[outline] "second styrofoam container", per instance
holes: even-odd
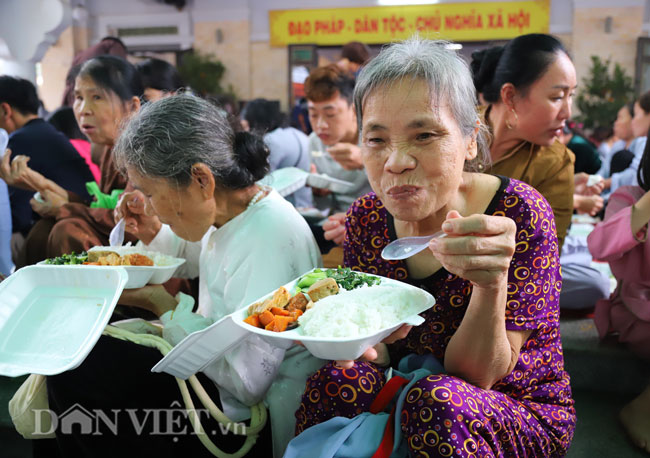
[[[127,273],[122,267],[66,266],[29,266],[19,270],[0,284],[0,375],[17,376],[31,373],[47,375],[53,375],[75,368],[82,362],[98,340],[112,313],[127,281]]]

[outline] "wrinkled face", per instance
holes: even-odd
[[[445,208],[456,197],[462,178],[464,163],[476,157],[476,143],[472,137],[464,137],[444,98],[439,105],[432,98],[427,84],[422,81],[408,81],[378,88],[367,96],[363,107],[362,146],[363,160],[371,186],[391,214],[397,219],[403,221],[420,221]]]
[[[77,77],[74,90],[75,98],[73,106],[75,117],[82,132],[94,143],[105,145],[113,145],[119,135],[119,128],[130,112],[125,103],[116,95],[101,88],[89,77]]]
[[[646,113],[637,101],[634,107],[634,116],[631,122],[631,128],[634,138],[647,135],[650,128],[650,113]]]
[[[353,107],[346,99],[340,96],[338,92],[335,96],[328,100],[318,102],[308,101],[308,108],[309,118],[312,128],[321,140],[327,146],[331,146],[350,136],[354,136],[357,130],[356,117]]]
[[[183,187],[176,186],[173,182],[162,178],[153,178],[144,176],[130,167],[128,173],[129,183],[145,195],[145,209],[148,214],[156,214],[162,223],[169,225],[173,232],[181,238],[192,242],[199,241],[214,222],[214,215],[215,199],[205,199],[200,192],[200,185],[193,179],[189,186]]]
[[[570,118],[572,100],[577,83],[575,69],[571,61],[565,53],[559,53],[554,61],[543,75],[528,88],[526,94],[515,98],[514,106],[517,117],[516,125],[521,138],[534,144],[549,146],[553,144],[556,138],[560,136],[566,120]]]
[[[624,106],[618,111],[616,120],[614,124],[614,135],[620,139],[625,140],[630,140],[634,137],[631,124],[632,118],[627,106]]]

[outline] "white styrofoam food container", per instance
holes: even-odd
[[[355,184],[350,182],[331,177],[324,174],[315,174],[311,173],[307,178],[307,185],[316,188],[327,189],[336,193],[349,193],[355,191]]]
[[[205,329],[192,333],[180,342],[162,359],[152,368],[152,372],[165,372],[181,379],[187,379],[221,357],[224,353],[249,335],[248,331],[234,324],[232,316],[228,315]]]
[[[248,305],[229,315],[205,329],[194,333],[184,339],[153,368],[153,372],[165,372],[184,379],[194,374],[221,357],[224,353],[251,333],[259,334],[266,340],[276,346],[287,349],[299,341],[315,356],[327,360],[355,360],[368,348],[380,342],[403,324],[421,325],[424,321],[418,314],[432,307],[436,301],[428,292],[402,282],[382,277],[381,284],[416,292],[418,297],[417,312],[398,323],[367,336],[352,338],[313,337],[303,335],[300,327],[282,332],[273,332],[251,326],[243,321],[248,315]],[[289,292],[293,292],[298,281],[306,273],[284,286]],[[273,296],[274,291],[251,303],[255,303]]]
[[[131,289],[140,288],[148,284],[161,284],[171,279],[178,267],[185,263],[185,259],[179,258],[172,258],[173,260],[169,265],[161,266],[119,266],[125,269],[128,279],[124,289]],[[99,266],[77,265],[53,265],[45,264],[45,261],[41,261],[37,265],[59,268],[63,267],[70,268],[74,268],[82,270],[92,266],[100,269],[110,268],[114,266]]]
[[[258,183],[270,186],[283,196],[287,196],[297,191],[306,185],[317,188],[326,189],[338,193],[347,193],[355,190],[355,184],[350,182],[331,177],[327,175],[323,174],[310,173],[304,170],[294,167],[286,167],[272,172]]]
[[[29,266],[19,270],[0,284],[0,375],[13,377],[31,373],[47,375],[54,375],[77,367],[85,358],[98,340],[112,313],[127,281],[127,273],[122,267],[70,266]]]
[[[300,341],[312,355],[325,360],[354,360],[360,357],[366,349],[382,341],[403,324],[411,324],[416,326],[421,324],[425,321],[419,314],[432,307],[435,303],[434,297],[424,290],[405,283],[381,276],[381,286],[389,286],[413,293],[412,299],[418,302],[413,308],[416,312],[391,326],[381,329],[370,335],[350,338],[344,337],[317,337],[304,335],[300,326],[296,328],[282,332],[274,332],[252,326],[243,321],[248,315],[248,306],[232,314],[234,323],[254,333],[261,335],[268,341],[278,346],[284,346],[295,341]],[[294,291],[298,279],[284,286],[290,292]],[[255,303],[270,298],[275,291],[254,302]]]

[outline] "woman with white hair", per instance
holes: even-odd
[[[411,455],[434,456],[554,456],[566,454],[573,435],[576,417],[559,334],[559,293],[561,286],[558,242],[553,212],[546,200],[535,189],[519,180],[480,173],[489,157],[471,75],[465,62],[443,42],[414,39],[388,47],[362,70],[355,87],[354,100],[361,133],[363,160],[373,191],[357,200],[347,212],[344,252],[345,266],[405,281],[431,292],[437,303],[423,315],[426,323],[416,328],[403,327],[385,342],[367,350],[361,360],[331,362],[309,378],[297,416],[297,434],[333,417],[354,417],[368,410],[387,380],[387,367],[396,367],[402,356],[415,353],[420,358],[435,358],[444,364],[445,373],[420,378],[406,393],[402,410],[395,413]],[[405,260],[388,261],[381,258],[382,248],[399,237],[430,235],[442,229],[447,237],[431,240],[429,249]]]
[[[256,183],[268,172],[268,151],[261,138],[246,132],[234,133],[224,112],[208,102],[192,95],[180,94],[146,104],[125,126],[114,148],[115,161],[136,191],[125,193],[116,211],[116,218],[125,218],[127,230],[152,250],[187,259],[187,263],[176,271],[175,276],[199,279],[199,299],[196,314],[186,307],[181,296],[173,297],[159,284],[123,292],[120,303],[147,309],[160,318],[164,325],[163,336],[174,345],[186,335],[224,317],[321,264],[318,248],[307,224],[294,208],[275,191]],[[119,440],[110,440],[110,435],[57,434],[58,448],[73,456],[200,456],[207,453],[190,427],[181,422],[162,436],[150,421],[134,425],[128,412],[167,411],[181,400],[175,380],[167,374],[152,374],[150,369],[161,357],[157,350],[103,336],[83,364],[74,370],[47,379],[50,408],[59,415],[75,404],[105,412],[115,411],[120,424]],[[272,418],[278,405],[297,408],[304,378],[322,363],[298,345],[286,351],[269,344],[258,336],[250,335],[225,352],[221,358],[209,364],[200,372],[214,400],[231,420],[238,422],[250,418],[250,407],[267,398]],[[206,428],[218,447],[230,453],[240,448],[245,440],[214,426]],[[270,446],[263,432],[251,454],[266,455]]]

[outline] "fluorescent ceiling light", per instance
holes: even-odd
[[[439,0],[377,0],[378,5],[385,6],[400,6],[415,5],[434,4],[439,3]]]

